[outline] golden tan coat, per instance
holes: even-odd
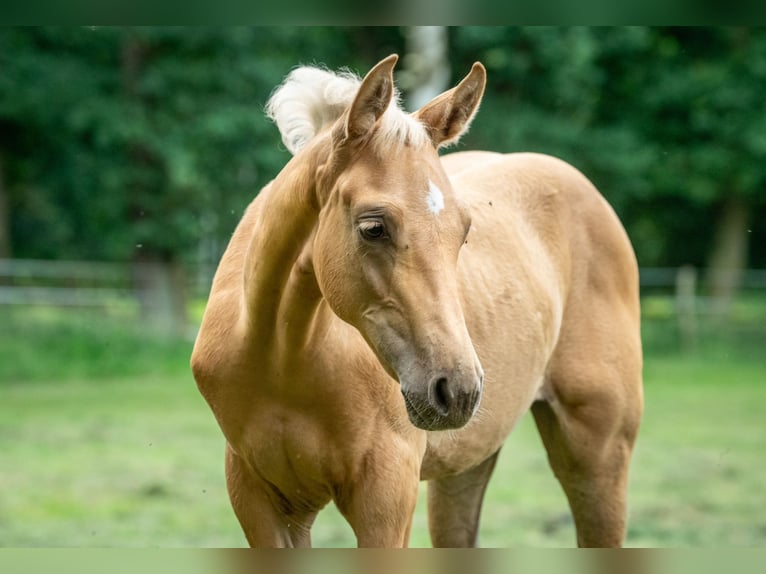
[[[226,438],[227,481],[233,507],[251,546],[301,546],[310,544],[310,527],[318,511],[332,499],[348,520],[361,546],[406,546],[420,479],[429,481],[429,527],[436,546],[476,545],[481,501],[498,452],[519,418],[531,407],[555,473],[569,498],[580,546],[620,546],[624,537],[628,464],[640,420],[642,405],[637,266],[631,246],[614,212],[586,178],[566,163],[543,155],[466,152],[439,157],[436,148],[457,138],[469,125],[483,92],[486,72],[478,63],[462,83],[413,115],[428,135],[427,145],[418,145],[417,133],[400,132],[400,145],[384,139],[384,114],[392,101],[394,56],[380,62],[365,78],[348,110],[304,146],[248,208],[220,262],[192,359],[193,373]]]

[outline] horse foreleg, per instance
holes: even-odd
[[[434,547],[477,547],[480,514],[484,495],[498,456],[498,451],[479,465],[458,475],[432,480],[428,482],[428,516],[431,539]]]
[[[316,512],[291,512],[286,510],[271,486],[258,477],[227,445],[226,454],[226,476],[227,486],[232,506],[250,546],[257,548],[311,547],[310,528],[316,516]]]
[[[338,508],[348,521],[356,536],[358,547],[402,548],[408,546],[411,527],[418,494],[419,474],[419,457],[416,452],[389,452],[367,454],[362,470],[344,487],[337,493],[335,501]]]

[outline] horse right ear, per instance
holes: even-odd
[[[365,76],[349,109],[345,124],[344,135],[346,139],[357,139],[366,136],[384,113],[390,104],[394,93],[393,69],[398,59],[398,55],[394,54],[381,61]]]
[[[454,143],[467,131],[478,108],[483,95],[486,83],[486,71],[482,63],[476,62],[467,76],[454,88],[438,96],[412,115],[426,127],[433,144],[437,148]]]

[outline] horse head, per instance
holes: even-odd
[[[315,173],[315,183],[320,211],[312,247],[313,268],[323,296],[334,312],[361,333],[387,372],[399,382],[411,423],[425,430],[457,429],[467,423],[478,408],[482,391],[483,371],[467,329],[459,295],[457,275],[458,256],[471,224],[470,214],[453,189],[438,156],[438,148],[456,141],[469,125],[483,95],[486,73],[478,62],[462,82],[409,116],[396,105],[393,72],[396,55],[383,59],[364,77],[351,103],[330,128],[329,151]]]

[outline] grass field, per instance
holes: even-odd
[[[223,438],[187,371],[189,343],[141,338],[141,351],[131,348],[139,339],[121,324],[113,332],[85,317],[81,323],[25,316],[1,317],[6,327],[0,331],[0,546],[240,546],[246,544],[228,503],[223,480]],[[757,352],[718,348],[718,352],[679,353],[651,351],[645,362],[646,412],[631,477],[629,546],[690,547],[756,546],[766,544],[766,416],[766,360]],[[487,494],[481,529],[482,546],[574,546],[574,531],[563,494],[551,474],[532,421],[526,417],[507,443]],[[319,516],[313,535],[315,546],[353,546],[352,532],[332,507]],[[428,546],[424,496],[420,496],[411,543],[415,546]],[[34,348],[28,349],[36,320],[47,334]]]

